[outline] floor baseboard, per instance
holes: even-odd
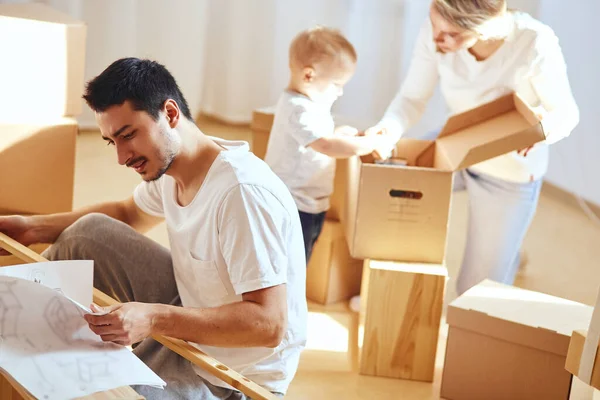
[[[548,197],[552,198],[565,204],[583,211],[581,205],[578,200],[577,196],[575,194],[545,180],[542,187],[542,194]],[[584,202],[595,215],[600,219],[600,205],[594,203],[583,199]]]

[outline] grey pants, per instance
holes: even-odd
[[[181,305],[173,273],[172,261],[169,251],[152,240],[140,234],[125,224],[101,214],[90,214],[83,217],[64,231],[53,245],[42,254],[50,260],[75,260],[79,259],[94,260],[94,286],[122,302],[134,301],[139,302]],[[136,391],[150,400],[156,399],[175,400],[184,399],[203,400],[214,399],[243,400],[249,398],[240,392],[214,386],[204,380],[195,373],[190,362],[149,337],[137,345],[133,352],[168,384],[164,390],[146,386],[133,386]]]

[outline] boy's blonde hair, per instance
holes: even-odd
[[[357,60],[356,52],[353,46],[338,30],[321,26],[317,26],[303,31],[297,35],[291,43],[289,51],[290,68],[298,68],[313,67],[317,64],[322,63],[326,63],[332,65],[346,66],[350,64],[355,64]]]

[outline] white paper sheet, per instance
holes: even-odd
[[[93,297],[93,261],[89,260],[67,260],[63,261],[41,262],[4,267],[0,268],[0,276],[8,276],[20,278],[43,284],[48,287],[64,294],[68,297],[87,307],[91,304]]]
[[[84,311],[64,294],[70,293],[79,303],[89,304],[91,299],[91,288],[92,275],[88,272],[72,273],[72,268],[90,269],[87,261],[37,263],[36,269],[29,264],[18,267],[0,268],[0,366],[37,398],[49,400],[70,399],[126,385],[148,385],[163,387],[167,384],[125,347],[111,343],[105,343],[91,331],[83,318]],[[90,287],[86,294],[81,293],[76,287]]]

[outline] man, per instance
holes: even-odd
[[[143,179],[129,199],[96,205],[68,213],[27,217],[13,216],[0,218],[0,230],[24,244],[54,243],[45,254],[50,259],[94,259],[94,285],[123,302],[117,306],[93,309],[108,314],[86,317],[91,329],[104,340],[126,345],[139,343],[133,351],[168,383],[165,391],[145,386],[135,388],[149,399],[244,399],[244,395],[148,338],[153,333],[190,341],[210,355],[275,393],[283,395],[296,372],[300,353],[306,342],[305,260],[301,227],[295,203],[285,186],[262,161],[250,153],[246,143],[226,141],[205,136],[194,124],[187,104],[173,77],[163,66],[153,61],[127,58],[116,61],[88,84],[84,98],[94,112],[104,140],[115,147],[119,164],[135,169]],[[169,230],[170,252],[141,234],[164,219]]]

